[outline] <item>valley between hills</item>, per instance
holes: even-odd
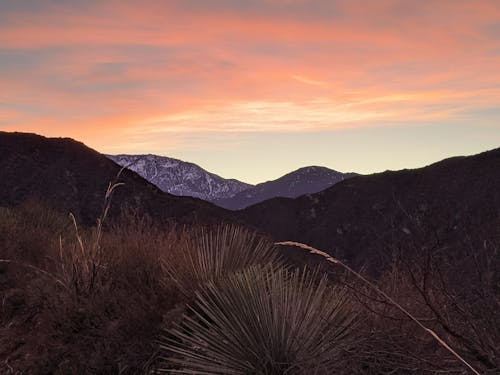
[[[465,373],[499,374],[500,365],[500,147],[476,155],[451,157],[422,168],[361,175],[314,166],[302,168],[278,179],[253,186],[214,175],[193,164],[154,155],[104,155],[70,138],[46,138],[35,134],[0,132],[0,296],[2,300],[0,323],[0,373],[78,373],[127,374],[179,373],[304,374],[396,374]],[[284,241],[303,243],[325,252],[322,256],[294,246],[275,245]]]

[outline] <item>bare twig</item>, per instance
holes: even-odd
[[[434,338],[438,343],[452,354],[476,375],[480,375],[480,373],[444,341],[436,332],[422,324],[422,323],[403,307],[383,291],[374,284],[360,274],[344,263],[325,252],[304,244],[298,242],[287,241],[283,242],[277,242],[276,245],[287,246],[292,246],[301,248],[313,254],[321,255],[326,261],[340,266],[364,282],[384,297],[420,327]]]

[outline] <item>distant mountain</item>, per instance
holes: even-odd
[[[229,198],[242,191],[252,186],[234,179],[225,179],[212,173],[208,172],[195,164],[167,157],[148,154],[149,155],[105,155],[118,164],[134,171],[150,182],[159,187],[162,191],[179,196],[188,196],[200,198],[209,201],[220,199]]]
[[[297,170],[287,174],[277,179],[256,185],[236,194],[232,197],[224,199],[217,199],[212,202],[218,205],[231,210],[242,209],[252,205],[272,198],[279,197],[295,198],[305,194],[315,193],[330,187],[339,182],[356,175],[353,173],[342,173],[325,167],[313,166],[309,166]]]
[[[277,197],[289,197],[294,198],[304,194],[314,193],[325,189],[344,179],[356,175],[352,173],[345,174],[327,168],[314,166],[302,168],[288,174],[276,180],[265,182],[255,186],[232,179],[225,179],[207,171],[195,164],[167,157],[148,154],[144,155],[121,155],[105,155],[118,164],[132,170],[164,191],[174,195],[195,197],[209,201],[221,207],[232,210],[237,210],[265,200]]]
[[[81,223],[92,225],[101,213],[105,192],[109,183],[114,180],[121,168],[111,160],[81,143],[68,138],[47,138],[33,134],[0,132],[0,206],[13,206],[30,199],[40,200],[56,209],[67,213],[72,212]],[[124,185],[119,187],[115,192],[110,212],[111,216],[118,215],[123,207],[129,207],[140,213],[149,214],[156,222],[199,223],[212,223],[221,221],[228,217],[228,212],[205,201],[189,197],[179,197],[165,193],[132,171],[124,170],[119,179]]]
[[[458,241],[473,249],[473,239],[487,239],[500,242],[500,148],[472,156],[450,158],[420,169],[393,171],[350,178],[318,193],[305,195],[295,199],[276,198],[262,202],[235,213],[243,221],[281,241],[287,240],[304,242],[330,252],[335,256],[347,259],[357,265],[368,264],[372,269],[389,262],[393,253],[405,248],[413,248],[415,252],[424,248],[451,249]]]

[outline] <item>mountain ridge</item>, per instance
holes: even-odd
[[[444,242],[465,241],[467,233],[476,234],[483,231],[495,232],[500,220],[500,148],[469,156],[459,156],[445,159],[422,168],[383,172],[370,175],[360,175],[342,181],[325,190],[293,199],[285,198],[275,198],[256,204],[238,212],[240,219],[250,225],[270,235],[277,241],[289,240],[307,243],[327,251],[338,257],[353,260],[360,264],[371,263],[375,268],[378,261],[374,258],[390,257],[389,250],[399,246],[406,247],[406,242],[417,236],[417,227],[424,224],[430,227],[428,231]],[[372,249],[368,255],[367,248]]]
[[[361,175],[348,178],[318,193],[303,195],[297,198],[274,198],[238,211],[227,211],[208,202],[196,198],[175,196],[165,193],[132,171],[124,170],[120,178],[126,185],[116,190],[109,214],[117,216],[123,207],[139,208],[139,214],[146,214],[158,222],[193,223],[207,224],[225,221],[248,225],[270,236],[276,241],[289,240],[304,242],[331,252],[338,257],[377,265],[376,257],[387,256],[386,250],[411,239],[417,232],[414,227],[424,223],[430,226],[436,238],[464,240],[468,232],[475,234],[498,227],[500,219],[500,148],[474,155],[448,158],[422,168],[383,172],[371,175]],[[66,138],[47,138],[33,134],[0,132],[0,206],[13,206],[33,197],[41,197],[66,213],[71,212],[83,223],[91,226],[102,211],[102,202],[108,183],[114,179],[121,168],[109,159],[79,142]]]
[[[115,155],[105,155],[118,164],[134,171],[150,182],[159,187],[162,191],[179,196],[189,196],[211,201],[216,199],[229,197],[251,186],[252,185],[233,179],[225,179],[213,173],[207,171],[196,164],[178,159],[152,154],[139,154],[135,155],[125,154],[119,154]]]
[[[226,209],[233,210],[238,210],[274,197],[287,197],[294,198],[304,194],[310,194],[323,190],[344,179],[357,175],[353,173],[342,173],[326,167],[316,166],[306,166],[288,173],[278,178],[255,185],[248,184],[234,179],[226,179],[208,171],[193,163],[169,157],[151,154],[118,154],[106,156],[121,166],[132,170],[164,191],[177,196],[190,196],[206,200]]]
[[[30,133],[8,132],[0,132],[0,206],[14,206],[30,199],[40,200],[49,204],[59,211],[74,214],[78,221],[86,225],[92,225],[102,212],[104,196],[109,183],[115,180],[121,169],[117,164],[103,155],[79,142],[69,138],[49,138]],[[110,210],[111,216],[119,216],[122,209],[131,208],[141,215],[145,214],[162,224],[173,221],[181,224],[218,222],[226,220],[228,216],[226,211],[203,200],[190,197],[179,197],[163,192],[157,187],[132,171],[126,169],[121,172],[119,180],[125,184],[115,190]]]
[[[240,210],[267,200],[278,197],[289,198],[296,198],[302,195],[316,193],[332,186],[339,182],[357,175],[354,173],[342,173],[326,167],[318,166],[306,166],[288,173],[274,180],[264,182],[236,194],[232,197],[224,199],[215,200],[214,203],[224,208],[232,210]]]

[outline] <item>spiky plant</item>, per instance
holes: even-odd
[[[240,226],[227,224],[211,228],[195,228],[183,233],[180,240],[174,244],[172,250],[165,253],[162,263],[167,275],[175,281],[181,291],[187,295],[192,295],[193,291],[208,281],[213,281],[223,276],[256,264],[265,265],[281,265],[280,257],[271,241],[254,231]]]
[[[163,338],[161,347],[165,356],[163,370],[173,373],[210,374],[328,374],[341,366],[341,359],[355,340],[353,329],[356,318],[356,309],[344,290],[330,285],[326,278],[306,270],[291,271],[283,268],[277,269],[254,266],[208,284],[196,294],[197,298],[184,316],[183,321]]]

